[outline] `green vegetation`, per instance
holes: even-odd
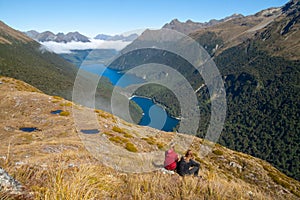
[[[126,132],[125,134],[124,132],[124,137],[128,138],[132,138],[134,137],[130,134]]]
[[[70,112],[68,111],[63,111],[58,114],[61,116],[69,116],[70,114]]]
[[[117,55],[117,51],[113,49],[97,49],[91,50],[93,49],[88,49],[86,50],[72,50],[71,53],[66,54],[66,53],[59,55],[61,56],[66,60],[74,64],[79,67],[82,64],[86,65],[95,64],[104,63],[113,57]]]
[[[222,151],[218,149],[211,151],[216,155],[223,155],[223,151]]]
[[[145,140],[148,144],[152,145],[156,144],[156,139],[153,137],[145,137],[147,138],[142,138],[142,140]]]
[[[138,151],[134,144],[133,144],[129,142],[127,144],[126,142],[126,147],[125,148],[129,151],[133,152],[137,152]]]
[[[129,133],[128,132],[128,131],[117,126],[113,126],[112,130],[115,132],[123,134],[124,137],[127,138],[133,138],[133,136]]]
[[[157,147],[162,150],[165,148],[166,144],[158,142],[157,144],[156,142]]]
[[[259,50],[261,44],[257,43],[248,43],[248,44],[229,49],[216,58],[216,62],[222,71],[222,74],[228,74],[225,83],[227,98],[228,111],[224,129],[220,139],[220,144],[224,145],[232,149],[244,152],[266,160],[288,175],[300,180],[300,172],[299,168],[300,162],[299,152],[300,126],[298,122],[300,103],[299,104],[300,67],[299,62],[290,61],[277,57],[273,57]]]
[[[214,32],[206,31],[208,32],[205,32],[198,37],[196,39],[197,42],[202,45],[207,52],[211,55],[214,55],[216,46],[220,46],[224,44],[223,40],[217,36]]]
[[[60,106],[70,107],[74,104],[71,102],[62,102],[64,103],[60,103]]]
[[[39,44],[35,42],[23,43],[16,41],[13,45],[5,44],[0,44],[0,53],[1,57],[0,64],[0,73],[1,75],[10,77],[25,81],[25,82],[30,84],[48,94],[62,96],[69,99],[71,98],[71,93],[77,70],[76,67],[65,61],[54,53],[47,52],[43,52],[38,48],[40,48]]]
[[[109,138],[110,141],[121,144],[126,143],[130,140],[127,139],[119,136],[113,136]]]
[[[117,126],[113,126],[112,130],[119,133],[126,133],[124,130]]]
[[[158,148],[163,150],[165,148],[166,144],[162,142],[159,142],[152,136],[148,137],[145,137],[141,139],[145,141],[150,145],[156,145]]]
[[[114,136],[113,133],[105,131],[102,133],[108,136]]]

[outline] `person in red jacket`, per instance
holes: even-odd
[[[176,167],[177,167],[178,155],[175,151],[174,149],[175,145],[173,144],[171,144],[171,148],[165,152],[165,156],[164,167],[165,169],[175,171]]]

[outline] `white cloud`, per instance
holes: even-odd
[[[42,45],[41,49],[48,49],[46,50],[52,51],[56,53],[68,53],[72,52],[69,50],[75,50],[94,49],[113,49],[120,50],[122,49],[126,46],[132,42],[116,41],[107,41],[94,39],[90,39],[91,42],[85,42],[87,43],[74,41],[67,43],[60,43],[51,41],[47,42],[40,42]]]

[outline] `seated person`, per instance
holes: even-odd
[[[193,155],[191,150],[188,150],[185,155],[186,156],[182,157],[178,164],[177,169],[178,174],[182,176],[187,175],[191,175],[198,176],[199,168],[200,168],[200,164],[193,160]]]
[[[176,145],[172,144],[171,143],[171,148],[165,152],[165,155],[164,168],[168,170],[174,171],[176,168],[177,167],[178,155],[174,150],[174,146]]]

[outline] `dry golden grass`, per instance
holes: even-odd
[[[270,192],[257,185],[249,183],[237,178],[228,178],[218,171],[212,160],[210,162],[211,167],[206,167],[206,164],[201,164],[202,168],[199,175],[203,178],[191,177],[181,177],[177,174],[173,175],[164,174],[159,171],[149,173],[137,174],[125,174],[114,170],[103,165],[93,158],[86,150],[82,149],[74,150],[70,149],[57,154],[53,154],[39,155],[39,158],[33,158],[32,162],[17,167],[10,158],[15,148],[14,144],[8,144],[6,152],[6,160],[0,162],[0,166],[7,170],[10,174],[22,183],[32,195],[33,199],[44,199],[49,200],[64,199],[68,200],[95,199],[286,199],[286,196],[282,196],[279,190]],[[4,194],[0,194],[0,199],[11,199],[11,197]]]
[[[32,195],[34,199],[43,199],[47,200],[58,199],[74,200],[89,199],[101,199],[104,197],[108,197],[113,193],[114,187],[120,184],[120,180],[116,179],[110,169],[99,164],[79,163],[72,165],[66,163],[66,159],[67,155],[61,155],[62,157],[58,156],[54,159],[51,160],[54,162],[44,167],[33,165],[25,165],[18,168],[11,166],[6,166],[9,172],[18,180],[25,185],[27,189]]]
[[[60,106],[66,107],[70,107],[74,104],[71,102],[64,102],[59,104],[61,105]]]
[[[5,98],[7,102],[0,101],[0,126],[0,166],[6,170],[14,177],[22,183],[32,195],[34,199],[109,199],[295,199],[299,198],[299,192],[300,186],[299,182],[284,175],[266,162],[248,155],[232,151],[219,145],[215,145],[213,152],[200,160],[200,143],[207,143],[200,139],[181,134],[176,134],[178,142],[175,148],[179,154],[184,154],[185,149],[181,149],[180,140],[193,140],[191,148],[195,154],[195,158],[202,166],[200,173],[203,179],[188,177],[183,178],[177,175],[168,175],[157,172],[138,174],[125,174],[104,165],[94,158],[86,149],[74,127],[72,117],[58,117],[49,111],[57,109],[57,105],[53,104],[50,100],[57,100],[63,102],[68,102],[58,97],[50,97],[41,93],[20,92],[16,90],[11,90],[17,82],[6,79],[1,79],[9,83],[0,85],[1,89],[8,89],[8,92],[0,93],[0,98]],[[175,134],[156,131],[150,128],[124,124],[120,119],[102,111],[94,111],[107,117],[97,117],[103,129],[102,134],[112,142],[124,148],[124,151],[139,151],[135,154],[167,148]],[[24,125],[29,126],[37,126],[39,131],[28,133],[20,131],[19,127]],[[242,171],[230,166],[231,162],[241,165]],[[4,193],[0,193],[0,199],[13,199]],[[102,138],[92,134],[93,140]],[[10,113],[13,118],[6,116],[5,112]],[[66,108],[71,116],[73,110]],[[75,109],[84,109],[82,106]],[[19,101],[13,99],[18,97]],[[32,101],[33,97],[37,101]]]
[[[75,166],[68,165],[66,161],[71,158],[73,162],[79,157],[72,153],[63,153],[52,158],[52,163],[43,168],[35,165],[25,165],[18,168],[11,166],[5,166],[12,175],[26,186],[27,190],[31,192],[33,199],[41,199],[50,200],[63,199],[67,200],[98,199],[192,199],[273,199],[275,198],[263,192],[257,187],[240,182],[229,181],[219,176],[213,171],[200,172],[202,178],[189,176],[183,178],[176,174],[172,175],[164,174],[158,171],[156,172],[140,174],[129,174],[119,173],[96,162],[86,163],[90,159],[86,153],[80,153],[85,161],[77,163]],[[5,199],[3,195],[1,199]]]
[[[264,193],[262,193],[257,187],[253,191],[253,187],[222,179],[214,174],[208,174],[203,176],[207,178],[187,177],[181,177],[177,175],[167,175],[159,172],[139,175],[133,175],[127,176],[124,180],[126,184],[121,187],[117,192],[117,198],[122,199],[274,199]]]

